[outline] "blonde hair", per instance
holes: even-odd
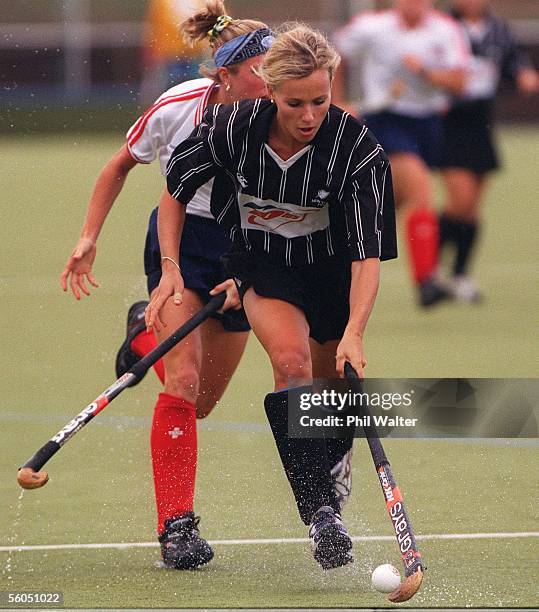
[[[341,60],[336,50],[325,36],[320,32],[304,24],[295,22],[285,24],[277,30],[277,35],[272,45],[266,54],[260,69],[260,74],[270,88],[276,88],[285,81],[306,78],[318,69],[327,69],[331,81]]]
[[[219,18],[227,15],[224,0],[206,0],[205,7],[194,14],[180,25],[180,32],[186,42],[192,45],[199,41],[208,40],[212,49],[213,54],[226,42],[244,34],[260,29],[269,27],[264,23],[258,20],[242,19],[232,19],[226,26],[210,39],[208,38]],[[202,75],[215,81],[219,82],[218,70],[214,66],[202,65],[199,70]],[[233,73],[237,68],[233,65],[226,68]]]

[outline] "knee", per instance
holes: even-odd
[[[312,366],[309,351],[298,347],[289,347],[283,346],[276,351],[272,356],[272,364],[277,385],[283,387],[288,386],[291,382],[298,381],[299,383],[312,378]]]
[[[166,368],[165,381],[165,391],[170,394],[181,397],[194,403],[197,397],[199,386],[199,372],[195,365],[190,366],[183,364],[178,368]]]

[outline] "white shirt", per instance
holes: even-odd
[[[480,55],[474,55],[471,60],[469,72],[465,88],[464,97],[469,100],[491,98],[495,96],[498,87],[500,76],[500,71],[493,57]],[[473,23],[463,20],[462,24],[468,36],[469,40],[476,45],[480,45],[488,33],[487,23],[484,20],[478,23]]]
[[[171,88],[161,95],[151,107],[136,121],[126,134],[127,147],[134,160],[140,163],[150,163],[159,158],[161,173],[165,176],[168,159],[178,144],[188,138],[200,121],[215,85],[214,81],[203,78],[185,82]],[[213,179],[199,189],[187,207],[187,213],[213,219],[210,209],[211,190],[213,183]]]
[[[468,44],[456,20],[435,10],[429,11],[423,21],[414,28],[407,27],[396,10],[362,13],[335,34],[335,43],[342,55],[352,67],[359,64],[361,68],[360,82],[362,91],[361,108],[362,113],[371,113],[385,110],[413,117],[422,117],[441,112],[449,106],[450,94],[429,83],[426,79],[407,70],[402,59],[409,54],[420,59],[426,69],[446,69],[467,68],[469,57]],[[398,94],[394,85],[400,81],[400,90]]]

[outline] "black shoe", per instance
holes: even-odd
[[[323,569],[330,569],[343,566],[353,561],[353,557],[351,553],[352,545],[352,541],[339,515],[330,507],[326,506],[322,506],[313,516],[309,531],[309,536],[315,560],[321,565]]]
[[[205,540],[199,536],[198,525],[201,517],[195,517],[194,513],[190,512],[181,516],[166,520],[165,525],[165,530],[159,537],[163,561],[166,567],[182,570],[195,569],[209,562],[214,556],[213,550]]]
[[[131,343],[136,336],[146,328],[144,317],[145,309],[149,301],[140,301],[133,304],[129,309],[127,319],[127,324],[126,337],[118,352],[116,357],[115,368],[117,378],[119,378],[131,369],[141,358],[131,350]],[[130,386],[134,386],[140,382],[145,374],[139,378]]]
[[[419,284],[419,297],[420,305],[424,307],[429,307],[443,300],[451,297],[449,290],[442,286],[432,279],[428,279]]]

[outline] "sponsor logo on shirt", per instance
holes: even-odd
[[[241,224],[242,229],[266,231],[288,238],[303,236],[328,228],[329,222],[328,206],[300,206],[289,203],[281,203],[270,200],[264,200],[241,193],[239,197]]]

